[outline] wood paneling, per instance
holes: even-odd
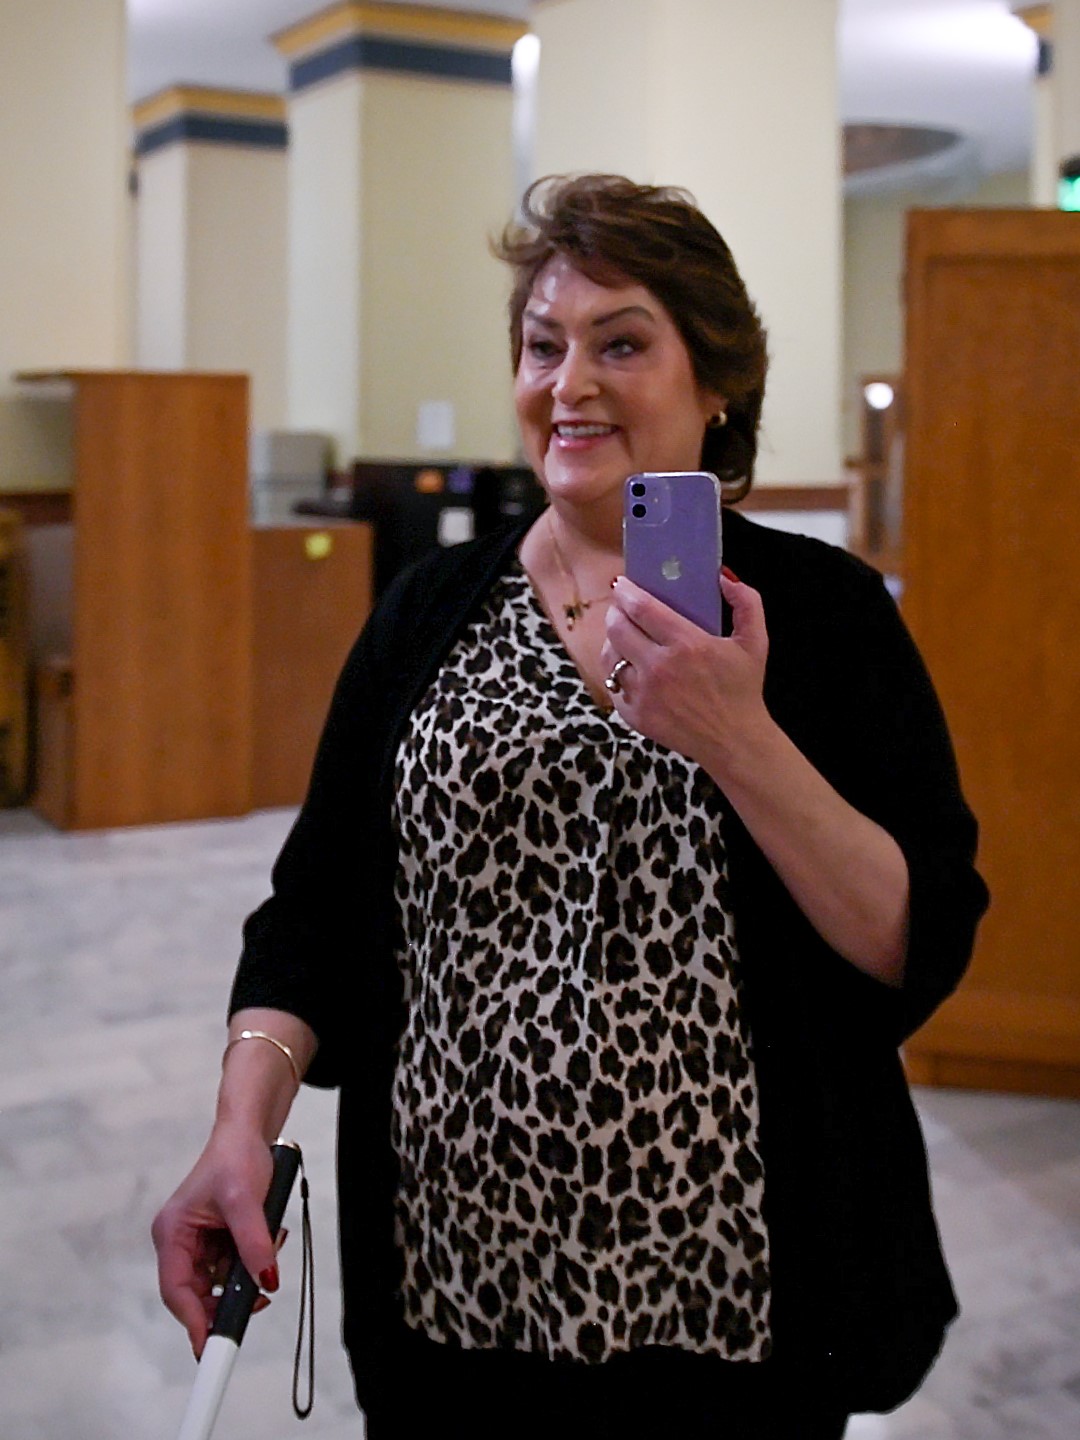
[[[0,805],[14,805],[24,801],[27,782],[28,682],[27,678],[28,638],[26,591],[25,537],[19,514],[0,505]]]
[[[70,523],[72,511],[72,498],[69,490],[57,491],[0,491],[0,507],[13,509],[26,527]]]
[[[995,1058],[987,1060],[953,1055],[940,1049],[905,1056],[905,1067],[910,1083],[916,1085],[996,1091],[1007,1091],[1069,1099],[1080,1099],[1080,1071],[1074,1067]]]
[[[257,808],[297,805],[306,792],[316,746],[340,669],[371,608],[373,588],[373,541],[371,527],[365,523],[323,526],[295,525],[254,530],[254,641],[253,805]]]
[[[73,643],[71,653],[69,804],[62,808],[71,828],[93,828],[237,815],[250,809],[251,715],[251,594],[247,462],[247,381],[245,376],[124,372],[72,372],[74,415],[73,517],[74,521]]]
[[[737,505],[743,512],[804,511],[826,511],[847,512],[850,501],[850,488],[847,481],[837,483],[819,484],[762,484],[754,486]]]
[[[909,1056],[916,1071],[950,1082],[1080,1093],[1080,564],[1080,446],[1080,228],[1074,216],[1048,211],[971,211],[914,213],[910,218],[908,261],[908,442],[904,505],[905,613],[938,686],[954,733],[965,788],[982,826],[980,862],[993,896],[970,974],[959,992],[911,1043]]]
[[[41,816],[60,829],[70,828],[72,820],[71,810],[73,798],[72,747],[73,724],[71,664],[65,656],[54,656],[38,665],[35,676],[36,722],[36,787],[33,806]]]

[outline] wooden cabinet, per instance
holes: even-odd
[[[993,895],[969,976],[958,993],[911,1042],[906,1057],[917,1081],[1080,1095],[1080,445],[1080,223],[1077,216],[1048,211],[962,211],[915,212],[910,219],[908,252],[907,459],[904,501],[904,611],[937,684],[953,730],[965,788],[982,825],[981,866]]]
[[[301,524],[252,529],[249,523],[247,379],[243,376],[130,372],[68,372],[20,377],[32,384],[65,385],[72,393],[75,450],[70,513],[44,516],[70,522],[37,527],[33,568],[42,580],[33,615],[37,711],[36,809],[60,828],[96,828],[234,816],[258,808],[300,804],[336,677],[372,606],[373,534],[368,524]]]
[[[75,371],[59,376],[22,376],[31,382],[68,385],[72,393],[74,446],[70,654],[41,657],[38,732],[49,753],[38,756],[44,780],[42,813],[65,828],[92,828],[239,815],[251,805],[252,663],[251,580],[247,461],[248,413],[246,376]]]
[[[297,805],[304,798],[317,743],[339,671],[371,608],[373,583],[373,547],[371,526],[357,523],[324,526],[294,525],[254,529],[253,574],[254,682],[252,802],[256,808]]]

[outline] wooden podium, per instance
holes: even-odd
[[[22,374],[17,378],[32,385],[67,386],[73,402],[73,592],[70,654],[49,655],[39,667],[38,732],[48,753],[39,754],[39,810],[61,828],[83,829],[240,815],[251,808],[252,700],[252,595],[247,463],[249,386],[245,375],[72,371]]]

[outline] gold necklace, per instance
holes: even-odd
[[[611,595],[605,594],[586,600],[582,598],[574,573],[566,561],[558,542],[551,517],[552,513],[549,508],[548,515],[548,529],[557,563],[572,592],[572,601],[561,606],[566,622],[568,630],[572,631],[575,625],[591,607],[601,602],[610,603]]]

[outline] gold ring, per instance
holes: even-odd
[[[612,693],[620,693],[622,689],[620,679],[621,672],[630,666],[630,662],[624,658],[617,661],[611,672],[604,681],[605,688]]]

